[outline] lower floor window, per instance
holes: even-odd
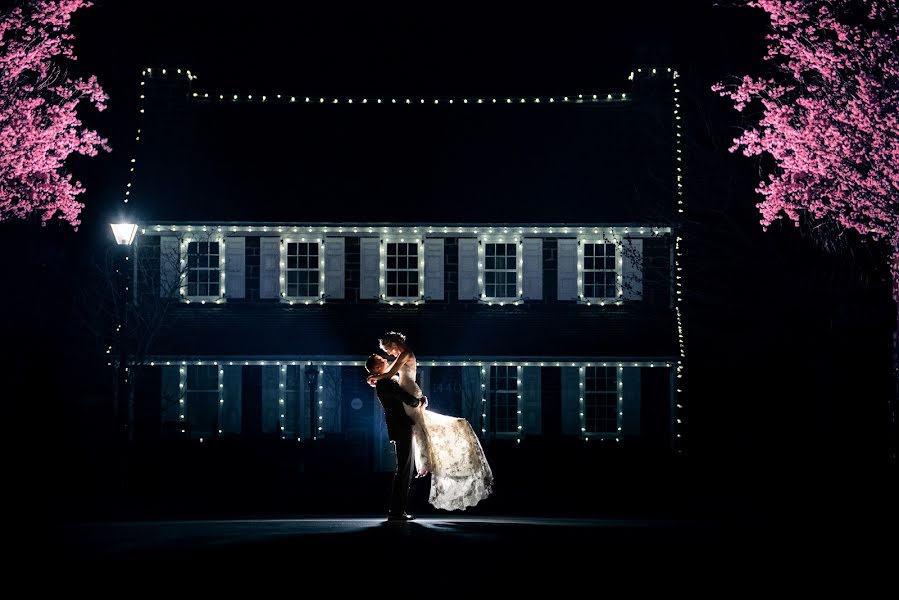
[[[587,433],[618,433],[618,392],[617,369],[613,367],[587,367],[585,374],[584,420]]]
[[[210,436],[217,433],[219,429],[219,400],[218,365],[196,365],[187,368],[187,377],[185,391],[185,405],[184,420],[189,424],[192,437]]]
[[[491,366],[490,371],[490,382],[489,386],[492,429],[493,433],[518,433],[518,403],[517,366]]]

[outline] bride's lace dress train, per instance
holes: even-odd
[[[420,417],[414,418],[413,437],[413,452],[417,471],[426,470],[431,473],[431,481],[429,501],[434,507],[447,510],[462,510],[475,505],[492,493],[493,475],[480,443],[469,422],[463,418],[452,417],[426,410],[419,412]]]

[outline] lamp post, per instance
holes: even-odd
[[[310,432],[312,441],[316,439],[315,402],[315,389],[318,373],[317,369],[311,364],[308,364],[305,370],[306,379],[309,386],[310,418]]]
[[[121,306],[122,319],[117,325],[117,331],[119,356],[117,368],[116,404],[115,409],[117,422],[123,437],[123,441],[130,441],[132,437],[131,430],[131,404],[129,400],[127,365],[127,351],[125,343],[128,311],[130,307],[129,297],[137,291],[129,290],[127,269],[123,273],[124,287]],[[129,251],[133,252],[133,243],[138,225],[131,223],[116,223],[110,224],[115,240],[119,246],[128,249],[125,253],[125,261],[129,261]],[[135,272],[137,267],[136,261],[132,261]],[[123,269],[115,268],[116,274],[120,273]]]

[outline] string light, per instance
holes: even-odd
[[[677,366],[677,361],[636,361],[611,357],[600,357],[567,359],[563,360],[542,358],[540,361],[524,359],[497,359],[493,357],[485,357],[479,360],[446,357],[437,359],[431,358],[419,358],[416,362],[421,366],[464,366],[468,367],[499,366],[544,367],[580,367],[607,366],[651,368],[673,368]],[[170,366],[179,363],[183,366],[192,365],[196,366],[224,364],[250,366],[272,366],[293,365],[302,363],[315,364],[322,367],[331,366],[364,366],[366,361],[347,357],[337,360],[332,357],[328,359],[321,359],[317,356],[308,356],[298,355],[294,356],[268,359],[249,359],[229,357],[213,357],[205,359],[177,360],[165,360],[166,357],[151,357],[151,365]]]
[[[184,423],[186,418],[185,409],[186,411],[185,403],[187,376],[187,367],[183,365],[179,368],[179,391],[178,395],[179,409],[179,422]],[[186,433],[184,429],[181,429],[182,433]]]
[[[488,380],[487,375],[487,370],[482,366],[480,370],[481,398],[482,402],[481,411],[481,431],[482,435],[486,435],[487,417],[487,384]]]
[[[278,390],[279,396],[278,407],[279,421],[278,419],[279,431],[282,439],[286,439],[286,413],[287,411],[285,399],[286,393],[287,367],[284,363],[280,363],[279,376],[279,386]]]
[[[217,369],[218,397],[218,415],[217,419],[218,427],[217,431],[220,436],[223,432],[224,420],[223,421],[224,412],[224,370],[218,362],[214,363]]]
[[[510,236],[525,236],[532,233],[536,236],[557,234],[560,229],[564,233],[581,235],[596,234],[601,238],[627,237],[631,229],[649,229],[654,237],[673,233],[672,227],[635,224],[624,225],[586,224],[576,226],[519,224],[495,225],[476,223],[455,224],[435,223],[425,223],[418,226],[419,231],[430,229],[429,233],[442,233],[441,237],[474,236],[497,236],[495,230],[503,227],[503,233]],[[358,223],[348,222],[339,227],[332,224],[316,223],[300,223],[287,222],[276,225],[263,226],[268,230],[279,233],[291,233],[303,228],[312,237],[322,237],[326,234],[335,234],[338,230],[349,231],[355,229],[361,232],[376,233],[371,223]],[[190,232],[203,226],[187,223],[144,222],[141,227],[151,232]],[[259,232],[263,228],[259,223],[247,222],[237,224],[212,222],[205,225],[211,228],[220,228],[227,227],[232,234]],[[392,225],[377,225],[377,229],[386,237],[400,239],[403,227]]]
[[[317,431],[319,436],[323,430],[323,412],[324,408],[323,405],[322,394],[320,393],[318,401],[319,409],[318,413],[317,424],[313,424],[313,426],[317,426]],[[321,367],[318,372],[319,374],[319,384],[318,389],[321,393],[324,389],[323,384],[324,371]],[[324,366],[323,363],[319,363],[320,366]],[[316,440],[316,437],[312,438]]]
[[[682,392],[681,380],[684,373],[684,365],[686,358],[681,305],[683,298],[683,281],[681,261],[682,256],[681,237],[676,235],[675,240],[675,310],[679,356],[677,360],[676,375],[674,382],[674,394],[677,411],[676,416],[676,433],[675,446],[678,453],[683,453],[683,449],[678,442],[682,439],[681,427],[683,423],[682,408],[682,402],[679,396]],[[675,135],[675,156],[677,165],[676,172],[677,210],[680,215],[684,214],[684,199],[683,178],[680,164],[682,160],[682,129],[680,111],[680,91],[677,81],[679,74],[677,70],[668,69],[672,74],[672,84],[674,108]]]
[[[490,99],[453,96],[455,97],[413,96],[402,99],[403,104],[410,105],[440,107],[475,104],[503,104],[508,105],[561,103],[580,104],[588,104],[625,103],[630,101],[626,93],[595,93],[593,94],[578,94],[574,96],[564,96],[558,101],[555,96],[537,97],[527,98],[523,97],[489,98]],[[370,105],[397,104],[396,98],[389,99],[379,98],[372,99],[360,97],[340,96],[323,96],[318,98],[318,104],[347,105]],[[233,94],[231,101],[236,102],[256,103],[280,101],[286,103],[296,103],[295,97],[258,95],[243,95]],[[199,92],[191,95],[196,101],[224,101],[229,95],[213,92]],[[305,103],[312,103],[311,98],[305,97]]]
[[[516,443],[520,443],[523,434],[522,399],[522,366],[518,364],[516,371],[516,383],[517,405],[517,422]]]

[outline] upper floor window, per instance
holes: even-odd
[[[603,241],[586,241],[581,244],[583,254],[582,259],[583,268],[580,280],[581,288],[580,296],[590,300],[613,300],[621,295],[619,260],[617,249],[615,243]]]
[[[482,255],[479,262],[482,266],[482,277],[481,281],[482,299],[489,301],[517,301],[521,296],[521,262],[517,242],[504,240],[492,241],[485,240],[481,245]]]
[[[319,245],[317,241],[305,241],[295,242],[289,241],[285,244],[286,256],[286,284],[285,295],[292,298],[318,298],[320,294],[321,272]]]
[[[222,292],[222,276],[220,246],[219,241],[188,241],[187,246],[187,266],[185,295],[190,299],[213,300],[220,299]]]
[[[584,397],[583,396],[582,431],[588,434],[617,434],[620,430],[620,423],[621,411],[619,407],[619,369],[615,367],[586,367],[582,369]]]
[[[419,254],[420,246],[417,241],[384,241],[385,259],[384,263],[385,267],[383,283],[384,296],[387,300],[418,301],[422,296],[421,284],[422,278],[422,262]]]

